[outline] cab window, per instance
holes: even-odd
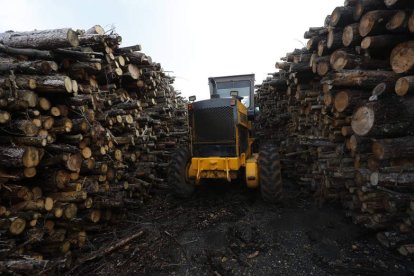
[[[241,80],[239,81],[235,81],[217,82],[216,87],[216,92],[220,97],[221,98],[231,98],[230,92],[233,91],[238,91],[238,96],[242,97],[241,101],[247,108],[250,107],[250,95],[251,81],[247,80]]]

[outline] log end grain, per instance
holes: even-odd
[[[40,99],[39,97],[39,101],[38,104],[41,109],[46,111],[51,109],[51,104],[49,100],[47,98],[41,97]]]
[[[336,7],[331,14],[330,19],[330,23],[329,21],[330,26],[336,26],[339,21],[339,20],[341,16],[341,11],[339,10],[343,7]]]
[[[69,29],[67,33],[67,39],[71,46],[74,47],[80,46],[79,45],[79,40],[78,33],[75,31],[71,29]]]
[[[78,210],[77,205],[73,203],[69,203],[65,208],[63,213],[66,219],[72,219],[76,217]]]
[[[375,23],[375,20],[372,18],[367,14],[368,15],[363,16],[361,19],[359,26],[359,34],[363,37],[367,36],[369,34]]]
[[[392,50],[390,59],[392,68],[395,73],[403,73],[408,71],[413,67],[414,63],[414,41],[407,41],[409,42],[405,42],[398,45]]]
[[[345,91],[341,91],[335,95],[334,104],[335,108],[338,112],[342,112],[348,107],[349,101],[348,93],[345,92]]]
[[[406,19],[406,12],[402,10],[400,10],[389,20],[386,26],[386,29],[392,31],[397,29],[402,26],[404,22]]]
[[[0,124],[3,124],[9,122],[11,118],[10,113],[6,111],[0,111]]]
[[[411,15],[408,21],[408,27],[410,32],[414,32],[414,10],[411,14]]]
[[[384,156],[384,148],[380,143],[376,142],[375,141],[372,145],[372,151],[374,155],[377,159],[382,160]]]
[[[319,62],[316,69],[318,75],[321,76],[325,76],[329,71],[330,67],[328,62]]]
[[[27,168],[31,168],[35,167],[39,164],[41,157],[40,151],[36,148],[32,147],[27,147],[23,155],[23,165]]]
[[[338,50],[331,54],[330,61],[330,63],[332,67],[332,69],[336,70],[336,71],[344,69],[347,64],[347,53],[344,51]]]
[[[86,30],[85,34],[93,34],[104,35],[105,33],[105,31],[103,27],[99,25],[94,25],[94,26],[87,30]]]
[[[25,220],[21,218],[15,218],[11,223],[9,228],[9,232],[13,235],[20,235],[25,230],[26,226],[26,220]]]
[[[342,34],[342,45],[343,43],[345,47],[347,47],[352,44],[352,42],[354,39],[354,28],[353,30],[352,26],[346,26]]]
[[[369,49],[371,45],[371,37],[365,37],[361,42],[361,48],[364,49]]]
[[[37,172],[36,168],[32,167],[33,168],[24,168],[24,169],[23,173],[26,178],[34,178],[32,177],[36,176]]]
[[[375,117],[374,111],[370,108],[366,106],[362,106],[357,109],[354,113],[352,117],[352,121],[351,123],[352,129],[357,135],[362,136],[367,135],[374,125]]]
[[[44,209],[47,211],[51,211],[53,209],[54,203],[53,199],[49,197],[46,197],[44,201]]]
[[[395,90],[396,94],[400,96],[404,96],[407,95],[408,92],[413,92],[414,90],[414,76],[408,76],[398,79],[395,85]]]

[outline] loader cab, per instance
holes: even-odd
[[[192,155],[195,157],[239,157],[243,155],[246,157],[250,156],[249,138],[254,111],[254,74],[249,75],[244,75],[209,78],[210,93],[211,99],[194,102],[194,98],[190,99],[190,104],[188,105],[191,140]]]
[[[247,109],[249,120],[254,116],[255,105],[254,98],[254,82],[255,78],[254,74],[249,74],[245,75],[228,76],[220,77],[211,77],[207,80],[209,81],[210,95],[211,98],[233,98],[236,93],[238,98],[241,102]]]

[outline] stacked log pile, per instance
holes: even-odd
[[[163,187],[171,149],[187,143],[186,102],[172,87],[174,79],[166,74],[159,63],[154,62],[142,52],[140,45],[121,47],[121,36],[115,33],[107,33],[98,25],[86,31],[63,29],[27,32],[8,32],[0,34],[0,245],[0,272],[21,271],[44,267],[50,257],[65,256],[64,260],[70,260],[70,253],[85,246],[88,236],[124,218],[126,209],[142,205],[151,187]]]
[[[319,199],[333,199],[340,200],[355,223],[378,230],[377,238],[385,246],[398,249],[400,253],[406,255],[414,253],[414,124],[414,76],[414,14],[412,1],[396,0],[347,0],[344,6],[338,7],[326,18],[324,26],[311,28],[305,33],[308,47],[294,51],[275,64],[278,71],[267,78],[258,89],[258,99],[262,113],[258,120],[263,139],[271,139],[280,146],[286,176],[294,178],[297,182],[311,187]]]

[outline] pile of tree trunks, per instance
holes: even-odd
[[[142,206],[150,189],[163,187],[171,151],[187,141],[186,102],[172,86],[174,79],[164,72],[160,65],[142,52],[140,45],[121,47],[121,36],[113,32],[107,33],[98,25],[84,31],[67,28],[41,31],[0,33],[0,273],[15,272],[20,273],[43,268],[51,263],[63,265],[71,261],[74,254],[88,244],[88,237],[125,218],[126,210]]]
[[[257,96],[261,111],[257,122],[262,139],[269,139],[280,145],[285,175],[314,190],[318,200],[340,200],[354,222],[379,231],[377,238],[384,245],[405,255],[414,254],[414,59],[414,2],[402,0],[357,0],[345,2],[344,6],[338,7],[326,18],[324,27],[310,27],[304,37],[308,39],[306,48],[293,50],[275,64],[278,72],[272,74],[259,86]]]

